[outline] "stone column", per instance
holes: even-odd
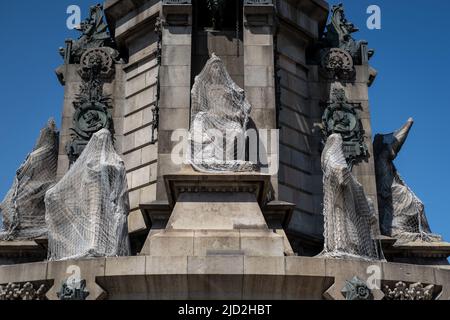
[[[244,26],[243,30],[244,40],[244,89],[248,99],[252,107],[251,119],[258,130],[263,129],[277,129],[277,117],[275,93],[274,42],[274,6],[271,1],[252,1],[246,0],[244,3]],[[275,196],[278,197],[278,173],[276,172],[271,179]],[[277,155],[279,150],[270,150],[270,138],[267,145],[268,150],[264,150],[267,154],[267,159],[270,159],[272,155]],[[276,160],[276,164],[278,167],[278,161]]]
[[[176,142],[171,141],[172,134],[175,130],[182,129],[189,130],[190,116],[191,65],[192,31],[192,6],[191,1],[166,1],[163,2],[162,11],[162,60],[160,74],[160,114],[158,140],[158,167],[157,200],[163,200],[167,199],[164,183],[164,175],[176,173],[181,170],[181,166],[174,165],[171,159],[171,154],[173,147]]]

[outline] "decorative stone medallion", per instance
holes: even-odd
[[[70,283],[66,280],[62,285],[61,289],[60,290],[57,294],[58,298],[63,301],[81,301],[86,300],[86,299],[89,295],[89,291],[86,290],[86,280],[81,280],[77,282],[71,283]]]
[[[355,75],[354,64],[352,56],[346,51],[339,48],[332,48],[328,49],[322,50],[321,55],[321,72],[324,77],[331,80],[349,80],[353,79]]]
[[[95,75],[98,77],[109,79],[113,75],[114,71],[114,61],[111,55],[111,48],[93,48],[86,51],[82,56],[80,62],[80,74],[83,78],[87,79],[91,76]]]
[[[364,132],[360,118],[356,110],[356,107],[348,102],[345,93],[344,89],[333,89],[332,100],[327,107],[322,118],[322,127],[325,140],[332,134],[341,134],[343,141],[344,154],[348,163],[352,164],[361,160],[368,156],[368,148],[364,141]]]
[[[355,301],[356,300],[374,300],[373,295],[371,291],[368,287],[366,283],[358,278],[359,277],[355,277],[351,280],[346,282],[346,284],[342,291],[342,293],[346,299],[347,300]]]

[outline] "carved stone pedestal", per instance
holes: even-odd
[[[390,237],[382,237],[380,240],[383,248],[383,252],[388,262],[405,263],[428,265],[449,266],[448,258],[450,255],[450,243],[444,242],[428,242],[420,241],[405,243],[401,243]]]
[[[292,209],[291,205],[286,203],[267,203],[270,181],[270,176],[255,173],[235,174],[209,174],[197,173],[190,169],[186,169],[179,174],[165,176],[166,189],[168,193],[169,203],[157,203],[140,206],[152,222],[153,227],[140,255],[163,256],[199,256],[222,255],[269,256],[281,256],[294,254],[281,226],[287,225]],[[270,230],[261,208],[266,208],[267,218],[274,230]],[[165,220],[170,212],[170,217],[166,223]]]
[[[28,263],[44,261],[47,257],[47,239],[38,239],[33,241],[0,241],[0,265],[11,265],[21,263]]]

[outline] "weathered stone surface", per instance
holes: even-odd
[[[25,161],[17,171],[13,185],[3,201],[0,205],[0,211],[2,216],[3,230],[0,229],[0,240],[5,240],[34,239],[46,235],[47,231],[47,227],[45,223],[45,205],[44,200],[46,191],[56,182],[59,138],[55,122],[51,119],[47,126],[42,129],[38,140],[33,150],[27,157]]]
[[[63,260],[87,257],[116,256],[129,255],[128,225],[127,220],[129,209],[129,202],[125,167],[123,162],[114,150],[111,135],[108,130],[104,129],[94,135],[81,156],[59,183],[47,192],[45,200],[46,206],[46,220],[49,230],[49,260]]]
[[[267,226],[262,215],[255,195],[248,193],[240,193],[232,192],[230,193],[189,193],[181,194],[175,207],[168,225],[168,229],[186,229],[209,230],[235,230],[243,228],[263,229],[267,229]]]

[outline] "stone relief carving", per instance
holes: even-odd
[[[156,87],[157,92],[156,93],[156,103],[152,111],[152,120],[151,124],[152,130],[152,134],[150,143],[154,145],[157,141],[157,133],[159,129],[160,106],[161,90],[160,79],[162,59],[162,42],[163,38],[162,33],[162,20],[158,17],[155,26],[155,32],[158,38],[157,45],[157,50],[156,55],[158,67],[158,71]]]
[[[424,206],[422,202],[406,184],[398,172],[393,162],[397,156],[405,142],[413,125],[413,119],[409,119],[407,123],[401,128],[393,133],[383,135],[377,134],[374,141],[375,164],[377,183],[378,200],[380,215],[381,230],[384,235],[396,238],[403,242],[409,242],[418,240],[425,241],[442,241],[440,236],[432,234],[425,212]]]
[[[39,287],[29,282],[24,284],[20,284],[10,283],[4,286],[0,285],[0,301],[7,301],[24,300],[28,301],[35,300],[47,300],[45,295],[48,290],[45,285],[40,285]]]
[[[361,63],[361,54],[362,46],[369,44],[365,41],[356,41],[352,36],[352,34],[358,32],[359,30],[354,24],[348,21],[345,15],[343,4],[339,4],[332,7],[331,14],[331,21],[326,29],[326,33],[324,37],[324,41],[329,48],[339,48],[349,53],[358,65]],[[373,57],[374,51],[369,49],[368,54],[368,58]]]
[[[385,300],[433,300],[433,295],[435,287],[436,286],[432,285],[424,286],[423,284],[419,283],[410,284],[409,286],[403,282],[397,282],[393,288],[388,285],[384,286],[383,291],[385,295]]]
[[[82,280],[72,283],[70,283],[66,280],[62,285],[60,290],[61,291],[57,292],[57,296],[60,300],[65,301],[84,301],[88,297],[90,293],[86,289],[86,280]]]
[[[357,41],[351,35],[359,30],[354,24],[348,21],[345,15],[343,4],[332,6],[331,15],[331,22],[326,26],[326,31],[322,39],[309,50],[308,56],[309,64],[319,65],[321,73],[324,77],[330,80],[339,80],[350,81],[354,80],[355,74],[354,65],[360,65],[369,60],[374,54],[374,50],[367,50],[368,41]]]
[[[350,166],[368,157],[368,148],[364,140],[364,130],[359,116],[356,110],[356,106],[348,102],[344,90],[335,88],[332,92],[332,98],[324,112],[322,119],[322,123],[323,135],[325,140],[331,135],[336,133],[342,135],[344,152],[345,157]]]
[[[332,80],[351,80],[355,75],[355,71],[353,59],[351,55],[346,51],[339,48],[331,48],[324,52],[321,58],[321,72],[325,78]]]
[[[65,59],[66,63],[73,63],[78,64],[82,59],[83,54],[90,49],[101,48],[110,55],[112,59],[119,60],[119,54],[117,50],[115,50],[115,43],[108,31],[108,26],[103,19],[103,6],[99,4],[90,8],[90,13],[88,18],[82,22],[80,27],[76,29],[82,33],[78,39],[79,40],[68,40],[66,48],[60,48],[60,53]]]
[[[337,134],[332,134],[328,139],[322,155],[322,169],[324,173],[323,183],[324,197],[324,232],[325,244],[324,249],[320,256],[335,258],[352,258],[368,260],[378,260],[379,256],[375,240],[377,221],[374,211],[373,205],[365,195],[363,187],[352,174],[345,159],[343,148],[343,141],[341,135]]]
[[[110,78],[114,73],[114,63],[110,55],[102,48],[93,48],[87,50],[82,57],[79,72],[84,82],[80,85],[80,92],[73,103],[75,110],[73,118],[73,126],[71,129],[71,140],[66,146],[66,151],[71,164],[75,162],[81,154],[94,133],[104,128],[114,133],[114,127],[111,112],[111,98],[103,93],[104,80]]]
[[[58,154],[59,137],[54,120],[50,119],[46,127],[41,130],[38,140],[33,150],[27,157],[16,173],[13,185],[0,205],[0,210],[3,220],[3,230],[0,230],[0,240],[15,240],[34,239],[43,236],[47,233],[47,227],[45,223],[45,208],[44,199],[46,191],[56,182]]]
[[[130,248],[128,230],[129,200],[125,164],[114,149],[111,134],[107,129],[103,129],[93,135],[84,152],[63,178],[52,188],[48,191],[45,198],[46,212],[46,222],[49,230],[48,255],[49,261],[54,261],[85,258],[90,257],[107,257],[126,256],[130,255]]]
[[[366,283],[357,277],[355,277],[351,280],[346,282],[346,286],[342,289],[342,293],[346,299],[347,300],[353,301],[358,300],[375,300],[371,291],[368,287]]]
[[[245,96],[244,91],[232,80],[220,58],[213,54],[206,64],[203,70],[196,79],[192,91],[191,127],[189,141],[188,161],[197,171],[204,172],[248,172],[257,170],[256,164],[244,161],[245,155],[246,133],[251,107]]]

